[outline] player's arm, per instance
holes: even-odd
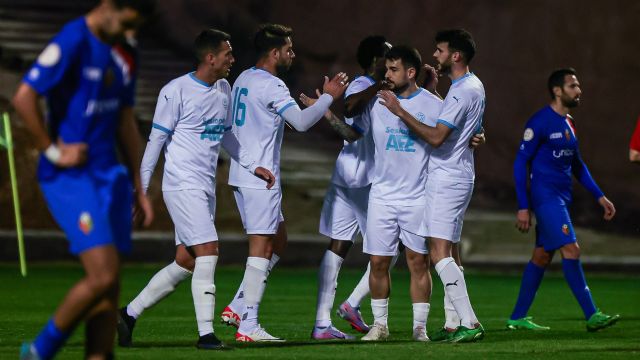
[[[441,146],[456,127],[439,119],[435,127],[429,126],[420,122],[402,107],[398,99],[394,93],[388,90],[384,90],[377,93],[380,99],[380,103],[385,106],[395,115],[399,117],[412,132],[435,148],[437,148]]]
[[[121,109],[118,131],[118,137],[125,164],[132,176],[134,187],[135,202],[134,219],[136,223],[140,222],[146,227],[150,225],[154,217],[153,210],[150,200],[147,196],[142,184],[140,173],[138,170],[141,163],[142,145],[140,140],[141,136],[136,122],[133,107],[127,106]]]
[[[345,100],[344,116],[351,118],[363,112],[377,93],[379,91],[387,88],[387,85],[385,81],[378,81],[378,82],[359,92],[348,95]]]
[[[151,130],[141,163],[140,170],[141,183],[143,192],[146,194],[154,170],[161,152],[166,142],[173,133],[181,114],[181,102],[179,93],[172,91],[166,87],[161,90],[157,102]]]
[[[526,124],[523,137],[513,167],[513,174],[515,185],[516,195],[518,203],[517,219],[516,226],[520,231],[524,233],[528,232],[531,226],[531,222],[529,196],[527,189],[529,174],[529,166],[539,147],[544,136],[543,129],[537,125],[537,121],[533,119]]]
[[[294,100],[278,111],[282,118],[296,130],[302,132],[306,131],[318,122],[322,117],[334,100],[342,96],[348,84],[347,82],[348,78],[345,73],[339,73],[330,80],[325,76],[323,88],[323,94],[314,105],[302,110],[299,107]]]
[[[576,149],[572,164],[572,171],[577,180],[589,191],[603,208],[604,210],[604,220],[611,220],[614,216],[616,211],[612,202],[608,200],[596,183],[583,160],[578,149]]]
[[[342,119],[336,116],[331,110],[327,110],[324,115],[324,117],[329,123],[332,128],[346,141],[350,143],[355,141],[361,138],[363,134],[363,131],[355,127],[348,124]],[[299,99],[305,106],[310,107],[316,102],[321,95],[320,91],[316,88],[316,94],[318,98],[313,98],[309,97],[303,93],[301,93]]]

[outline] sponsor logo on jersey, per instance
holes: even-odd
[[[79,229],[86,235],[89,235],[93,229],[93,221],[91,216],[90,213],[85,211],[81,213],[78,222]]]
[[[553,152],[553,156],[556,158],[560,158],[564,156],[569,157],[570,157],[574,155],[574,150],[570,149],[563,149],[559,150],[554,150]]]
[[[525,129],[523,137],[524,141],[528,141],[532,140],[534,136],[534,131],[530,128],[526,128],[528,129]]]
[[[569,228],[567,224],[563,224],[562,227],[562,231],[564,235],[568,236],[569,234]]]
[[[212,118],[210,119],[203,120],[202,126],[204,126],[204,130],[200,134],[200,139],[203,140],[216,141],[220,141],[225,130],[224,121],[226,120],[221,118],[221,119]]]
[[[551,134],[550,133],[549,139],[551,140],[555,139],[559,139],[562,138],[562,133],[560,132],[556,132]]]
[[[85,112],[85,116],[89,117],[93,115],[99,114],[116,111],[120,108],[120,101],[116,97],[111,99],[97,100],[90,100],[87,105]]]
[[[389,134],[385,150],[389,151],[410,152],[415,152],[416,150],[414,146],[416,137],[407,129],[399,129],[387,127],[385,132]]]
[[[102,77],[102,72],[101,68],[88,66],[88,67],[83,68],[83,75],[87,80],[94,81],[100,81]]]

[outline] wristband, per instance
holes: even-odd
[[[61,156],[61,153],[59,149],[56,145],[52,144],[44,151],[44,155],[51,163],[56,164],[57,164]]]

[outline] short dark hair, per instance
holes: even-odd
[[[291,37],[293,33],[292,29],[286,26],[278,24],[265,24],[261,25],[254,38],[254,42],[255,50],[260,57],[274,48],[278,49],[285,45],[287,37]]]
[[[470,33],[463,29],[449,29],[440,31],[437,33],[435,39],[436,43],[440,43],[447,42],[450,49],[461,52],[466,63],[469,64],[475,55],[476,49],[476,45]]]
[[[359,44],[357,51],[357,59],[358,63],[362,69],[366,70],[372,65],[374,58],[379,57],[383,57],[391,47],[384,36],[375,35],[373,36],[369,36],[363,39]]]
[[[122,9],[126,7],[131,8],[135,10],[143,17],[147,17],[153,14],[155,9],[155,0],[112,0],[114,6],[118,9]]]
[[[201,32],[195,39],[193,49],[195,57],[198,63],[202,61],[207,52],[211,52],[216,53],[219,49],[222,42],[228,41],[231,39],[230,35],[222,31],[215,29],[206,29]]]
[[[558,87],[563,88],[565,81],[565,77],[568,75],[573,75],[577,76],[576,70],[570,67],[564,68],[554,70],[549,77],[547,85],[550,96],[552,100],[555,99],[555,95],[553,91],[553,87]]]
[[[416,79],[420,73],[422,66],[422,61],[421,56],[417,49],[412,47],[403,45],[393,46],[385,55],[386,60],[396,60],[400,59],[402,63],[406,70],[412,67],[416,69]]]

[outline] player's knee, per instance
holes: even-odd
[[[193,271],[195,267],[195,258],[188,256],[184,256],[182,257],[176,257],[175,262],[176,260],[176,264],[183,268],[188,270],[189,271],[193,272]]]
[[[343,258],[345,258],[349,251],[351,247],[352,243],[351,241],[331,240],[331,242],[329,248],[330,251]]]
[[[119,280],[118,273],[114,271],[114,272],[105,271],[94,274],[88,275],[86,279],[90,287],[95,293],[104,294],[108,293],[114,289],[117,289]]]
[[[548,253],[544,252],[535,252],[531,260],[534,264],[540,267],[546,267],[550,264],[552,259],[552,255]]]
[[[370,269],[371,273],[378,275],[380,274],[384,274],[388,273],[390,265],[390,262],[388,261],[383,257],[372,257],[370,261]]]
[[[579,247],[577,243],[571,243],[573,244],[568,244],[562,247],[561,251],[563,258],[570,259],[577,259],[579,258],[581,253]]]

